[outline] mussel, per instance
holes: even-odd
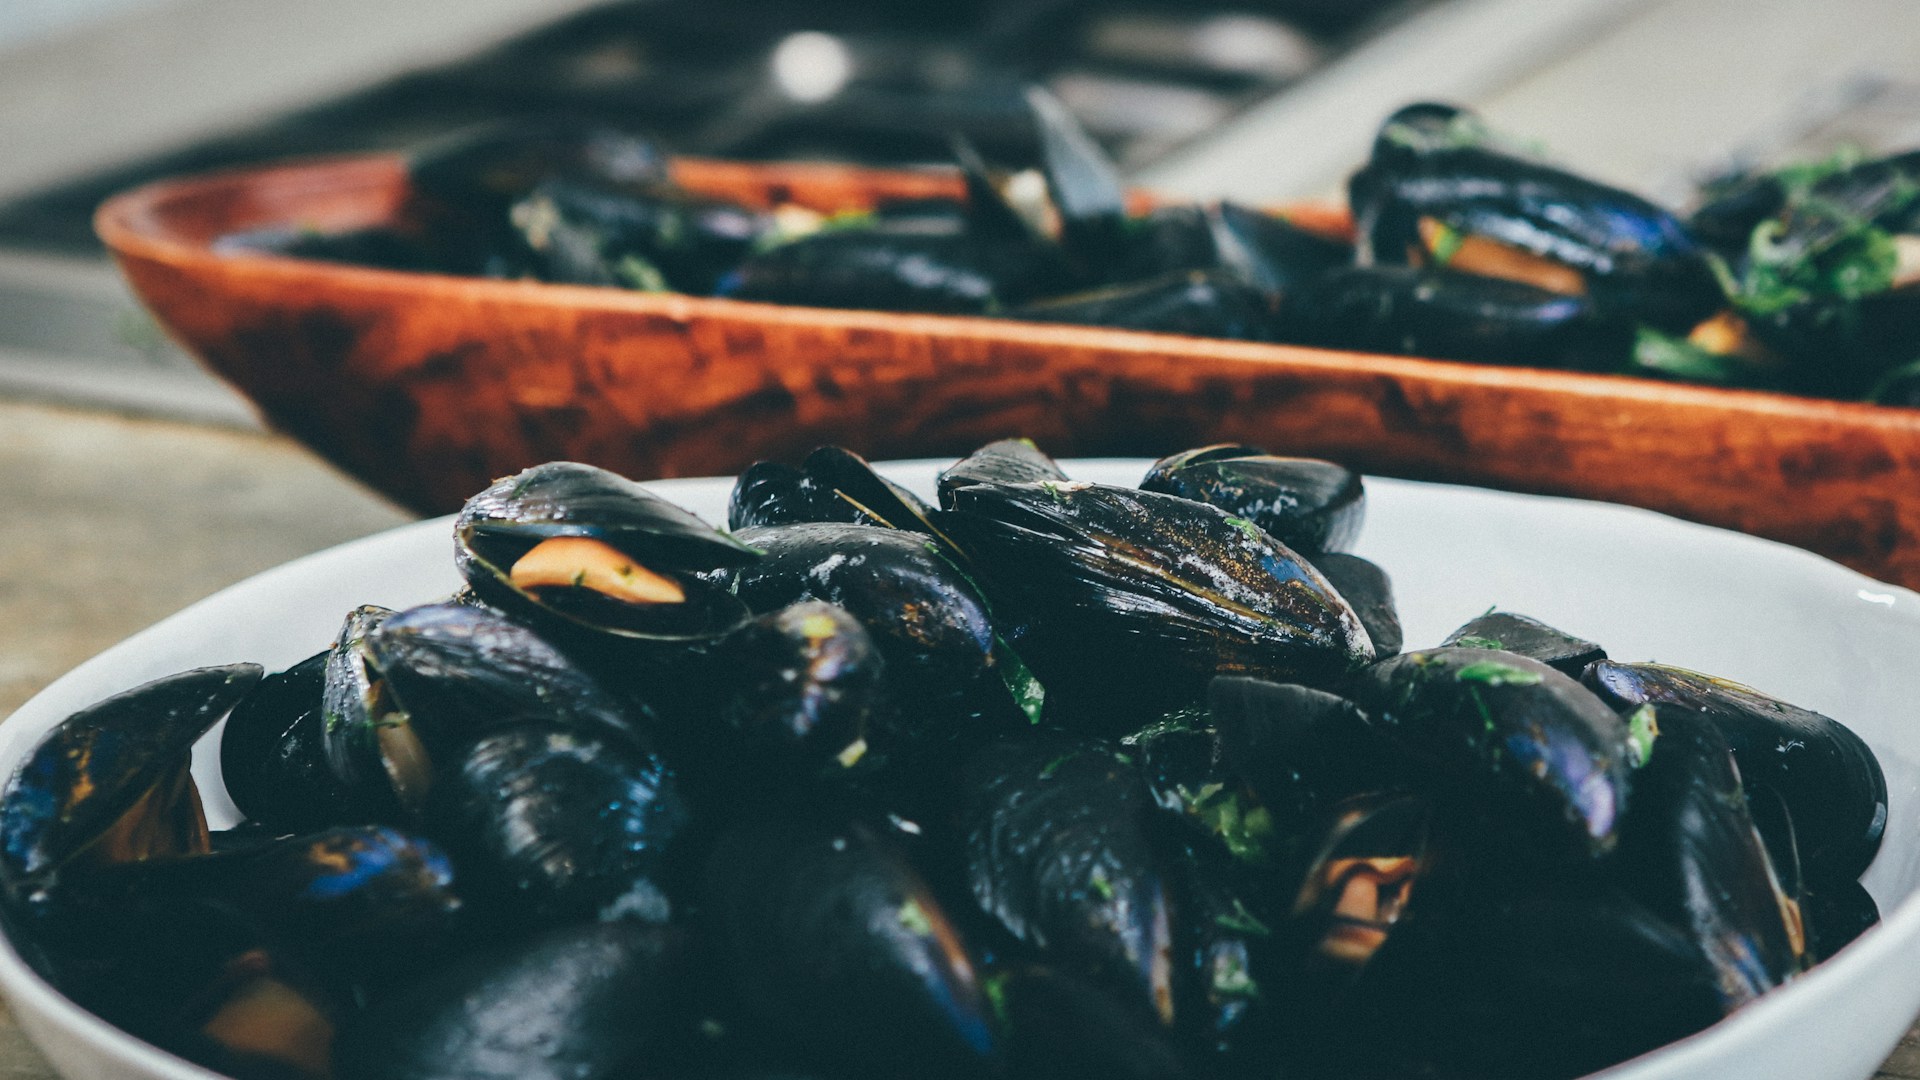
[[[1275,456],[1247,446],[1217,445],[1183,452],[1157,461],[1140,484],[1141,490],[1161,492],[1219,507],[1233,516],[1249,520],[1289,547],[1308,556],[1347,551],[1359,533],[1365,514],[1365,492],[1360,475],[1325,460]]]

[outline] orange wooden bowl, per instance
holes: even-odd
[[[1339,460],[1367,472],[1629,503],[1802,546],[1884,579],[1920,589],[1920,411],[1610,377],[985,319],[800,308],[715,299],[396,272],[209,249],[218,236],[266,226],[361,227],[392,220],[407,193],[402,161],[388,156],[329,160],[159,183],[116,197],[101,208],[95,224],[141,298],[183,345],[251,397],[269,420],[367,483],[419,512],[447,512],[496,477],[551,458],[590,461],[636,477],[729,474],[760,458],[794,459],[820,443],[839,443],[873,457],[958,455],[996,437],[1027,434],[1055,455],[1157,455],[1204,442],[1238,441]],[[675,177],[691,189],[759,205],[788,201],[818,209],[862,208],[881,198],[956,193],[953,174],[680,160]],[[1324,209],[1301,211],[1326,228],[1344,223]]]

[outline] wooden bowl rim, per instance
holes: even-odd
[[[328,263],[263,252],[220,252],[177,222],[191,202],[230,206],[252,188],[296,192],[336,191],[344,184],[391,187],[404,172],[404,159],[395,153],[306,158],[158,180],[111,197],[95,211],[95,231],[115,257],[195,270],[239,270],[284,282],[312,281],[358,292],[410,292],[426,300],[468,299],[519,305],[663,316],[679,322],[713,319],[961,339],[998,339],[1036,347],[1080,346],[1130,353],[1198,356],[1235,363],[1364,372],[1394,379],[1512,393],[1543,392],[1623,402],[1649,402],[1905,432],[1920,428],[1920,410],[1761,391],[1664,382],[1637,376],[1517,367],[1147,332],[974,317],[806,307],[669,293],[643,293],[607,287],[489,279]],[[748,163],[676,157],[676,172],[762,176],[771,184],[794,178],[840,175],[926,184],[935,171],[875,170],[830,163]],[[1287,207],[1325,223],[1336,211],[1322,203]]]

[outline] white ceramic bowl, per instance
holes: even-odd
[[[1426,645],[1495,604],[1602,642],[1617,659],[1664,661],[1732,678],[1844,721],[1871,744],[1887,773],[1891,817],[1880,856],[1865,878],[1885,920],[1833,960],[1704,1032],[1600,1074],[1610,1080],[1866,1080],[1920,1011],[1920,798],[1920,595],[1874,581],[1800,550],[1617,506],[1371,479],[1369,519],[1357,550],[1392,573],[1409,645]],[[349,608],[367,602],[399,607],[436,599],[455,588],[449,521],[442,519],[408,526],[286,564],[204,600],[80,666],[25,705],[0,730],[0,775],[11,775],[28,749],[65,716],[105,696],[189,667],[246,660],[281,669],[326,646]],[[26,1033],[69,1078],[187,1078],[213,1075],[129,1037],[71,1004],[29,970],[9,944],[0,944],[0,984]],[[659,482],[655,489],[712,521],[724,520],[728,480]],[[232,823],[236,814],[220,793],[211,738],[198,749],[196,767],[216,827]],[[1066,466],[1077,479],[1133,484],[1144,471],[1144,461],[1085,461]],[[936,464],[902,462],[883,471],[923,493],[930,493]]]

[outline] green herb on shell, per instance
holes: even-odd
[[[1260,938],[1271,937],[1271,929],[1249,912],[1239,899],[1233,899],[1233,911],[1215,916],[1215,924],[1223,929]]]
[[[1649,704],[1640,706],[1628,718],[1629,733],[1627,743],[1633,767],[1638,768],[1645,765],[1651,758],[1659,732],[1656,712],[1653,706]]]
[[[1486,660],[1473,663],[1459,669],[1455,675],[1457,682],[1474,683],[1490,686],[1524,686],[1540,684],[1543,677],[1539,672],[1532,671],[1496,660]]]
[[[933,934],[933,927],[925,911],[914,898],[907,898],[898,909],[896,915],[900,925],[914,935],[924,937]]]
[[[1504,650],[1504,643],[1497,639],[1473,635],[1467,635],[1461,637],[1452,644],[1456,647],[1497,650]]]

